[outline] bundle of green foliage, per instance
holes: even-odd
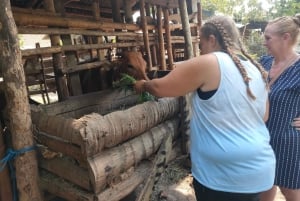
[[[123,73],[122,75],[121,73],[121,79],[117,81],[113,82],[113,88],[118,88],[122,90],[128,91],[128,90],[132,91],[134,90],[133,87],[136,80],[135,78],[127,74]],[[146,92],[142,92],[139,96],[138,102],[143,102],[151,100],[155,100],[155,97],[150,94],[151,93]]]

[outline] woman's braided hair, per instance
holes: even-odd
[[[249,83],[251,79],[248,74],[244,66],[242,65],[238,56],[235,52],[235,50],[239,51],[255,65],[260,72],[267,86],[267,73],[261,65],[252,58],[246,51],[240,38],[239,32],[235,25],[234,21],[228,17],[222,16],[215,16],[209,20],[203,25],[201,29],[201,33],[203,36],[208,38],[211,34],[215,36],[223,51],[229,54],[232,59],[236,65],[242,76],[247,88],[247,94],[253,99],[257,98],[253,94],[249,87]]]

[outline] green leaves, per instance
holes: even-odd
[[[119,81],[113,82],[113,88],[118,88],[122,90],[128,91],[129,90],[133,91],[134,90],[133,88],[136,81],[136,79],[131,76],[127,74],[124,73],[120,75],[122,76],[121,79]],[[151,100],[155,100],[154,96],[147,92],[143,92],[139,95],[138,102],[145,102]]]

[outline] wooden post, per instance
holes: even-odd
[[[202,24],[202,11],[201,0],[198,0],[197,5],[197,18],[199,30],[201,28]]]
[[[19,45],[17,28],[12,14],[10,2],[9,0],[2,0],[0,3],[0,65],[2,69],[4,84],[4,91],[7,102],[7,108],[9,121],[9,125],[7,125],[11,133],[13,149],[18,150],[33,147],[34,143],[32,129],[31,113],[28,100],[28,95],[26,87],[24,70],[22,66],[22,58]],[[27,151],[25,149],[23,154],[19,155],[15,158],[15,167],[16,181],[19,198],[19,201],[28,201],[32,200],[39,201],[43,200],[39,187],[38,176],[38,167],[35,150]]]
[[[125,22],[128,23],[133,23],[132,11],[132,7],[131,6],[130,1],[126,0],[123,0],[124,5],[125,9],[124,7],[125,15]]]
[[[66,78],[65,80],[63,73],[62,75],[63,64],[62,57],[62,53],[55,53],[51,56],[53,56],[53,66],[55,75],[55,79],[57,88],[58,97],[59,101],[65,100],[68,98],[69,94],[66,83]],[[61,39],[59,35],[50,35],[51,45],[52,46],[60,46],[60,41]],[[45,6],[47,10],[52,12],[55,13],[55,8],[53,0],[45,0],[44,2],[46,6]]]
[[[169,67],[168,69],[172,70],[173,68],[174,63],[173,60],[172,46],[171,41],[171,36],[169,22],[169,12],[168,8],[164,8],[163,10],[164,14],[164,26],[165,30],[166,42],[168,58]]]
[[[161,6],[157,6],[157,19],[158,35],[159,48],[160,58],[161,70],[166,70],[165,52],[164,43],[163,33],[162,20],[162,10]]]
[[[13,201],[13,197],[11,187],[11,182],[10,180],[8,167],[3,167],[5,168],[1,171],[0,172],[0,200],[3,201]],[[3,129],[0,121],[0,159],[2,159],[5,155],[5,151],[6,149],[4,141],[4,136]]]
[[[191,36],[191,32],[190,27],[188,15],[186,1],[178,0],[179,5],[180,13],[182,24],[184,34],[185,42],[186,55],[185,56],[186,59],[189,59],[193,57],[193,48]]]
[[[69,91],[73,96],[82,94],[81,82],[80,79],[78,71],[73,73],[70,73],[68,77],[69,87]],[[74,51],[75,52],[68,51],[70,52],[65,52],[67,67],[67,68],[71,68],[76,66],[77,64],[76,52]],[[61,35],[61,39],[64,45],[72,45],[72,42],[71,35]]]
[[[149,42],[149,37],[147,25],[147,21],[145,13],[145,0],[140,0],[140,13],[142,24],[143,36],[144,42],[144,46],[147,54],[148,66],[148,71],[151,71],[152,69],[152,61]]]

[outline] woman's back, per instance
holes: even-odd
[[[193,163],[192,172],[194,177],[202,184],[210,188],[222,191],[231,192],[239,192],[252,193],[265,190],[272,186],[274,171],[270,171],[270,167],[274,167],[275,161],[272,149],[269,144],[269,134],[263,120],[266,108],[267,94],[267,90],[260,72],[248,61],[241,61],[251,79],[250,88],[256,99],[252,99],[248,96],[242,76],[230,57],[226,53],[218,52],[214,52],[218,59],[221,75],[220,84],[215,94],[209,100],[201,100],[196,92],[192,99],[193,114],[191,120],[191,155]]]

